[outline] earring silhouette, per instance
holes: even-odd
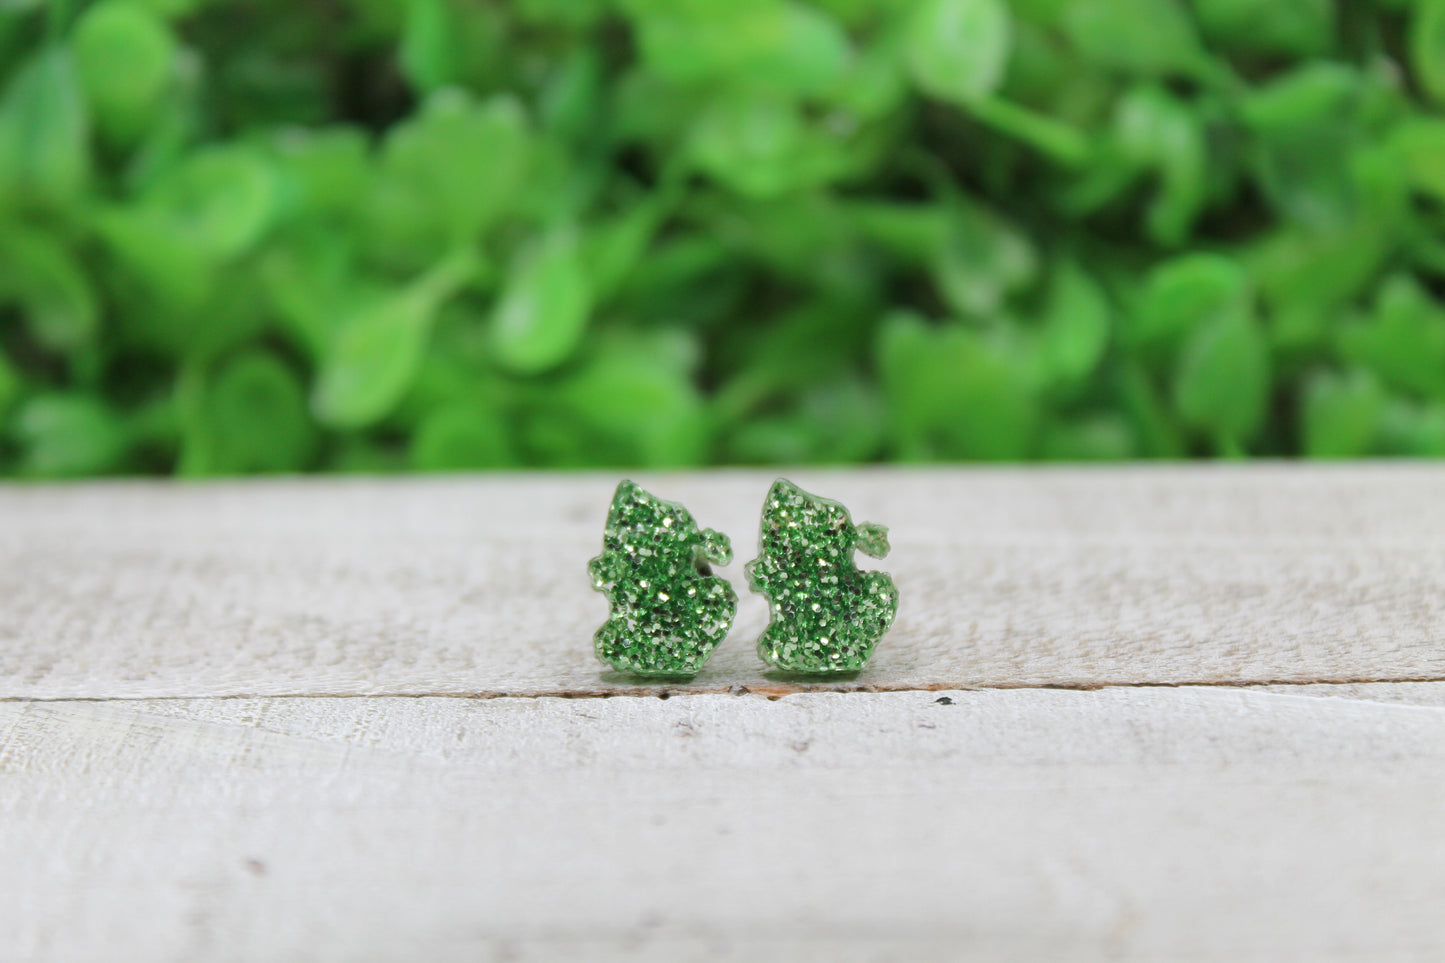
[[[861,670],[896,615],[898,596],[893,580],[886,572],[860,571],[854,563],[854,549],[875,558],[885,557],[889,550],[886,527],[874,524],[854,525],[846,508],[837,502],[808,493],[782,477],[770,488],[762,515],[759,556],[743,568],[753,590],[769,598],[771,622],[758,641],[758,656],[771,667],[799,674],[849,673]]]
[[[733,558],[729,537],[710,529],[699,530],[690,513],[679,504],[659,499],[633,482],[625,480],[618,484],[607,518],[602,553],[588,562],[593,588],[608,595],[612,612],[594,636],[597,657],[619,671],[645,677],[690,677],[698,672],[732,625],[738,597],[725,579],[712,575],[709,563],[726,566]]]

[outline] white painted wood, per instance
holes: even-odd
[[[0,488],[0,699],[298,694],[579,694],[652,690],[607,673],[592,659],[589,637],[607,609],[585,580],[616,475],[299,480],[192,485],[146,481]],[[1140,683],[1242,683],[1445,679],[1445,467],[1248,465],[1048,469],[895,469],[790,472],[802,485],[849,503],[857,518],[891,525],[895,552],[881,564],[896,576],[903,603],[896,627],[854,687],[888,689]],[[772,473],[736,471],[642,477],[657,494],[686,502],[700,521],[733,534],[740,562],[752,556],[758,511]],[[751,648],[766,616],[763,601],[744,590],[737,626],[689,691],[788,691],[796,686],[764,678]],[[740,564],[722,570],[741,590]]]
[[[1393,683],[1313,684],[1289,684],[1252,687],[1257,691],[1291,695],[1432,707],[1445,709],[1445,683],[1435,682],[1397,682]]]
[[[819,688],[763,677],[751,650],[764,605],[744,592],[738,627],[692,686],[640,686],[593,663],[589,639],[606,606],[585,582],[615,475],[180,484],[139,482],[0,488],[0,960],[45,963],[531,960],[1436,960],[1445,955],[1445,467],[1252,465],[1081,469],[900,469],[789,474],[891,529],[903,611],[872,665],[857,680]],[[725,471],[638,479],[734,537],[740,562],[751,556],[758,507],[772,474]]]
[[[1445,957],[1445,709],[1217,688],[1117,688],[1100,691],[1016,690],[933,693],[810,693],[769,701],[757,695],[594,699],[302,698],[0,703],[0,959],[8,961],[274,961],[681,960],[1427,960]]]

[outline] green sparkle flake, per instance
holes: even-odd
[[[850,673],[862,669],[877,644],[891,625],[897,609],[897,592],[892,578],[885,572],[861,571],[854,565],[854,549],[875,558],[883,558],[889,551],[886,527],[874,524],[855,525],[841,503],[807,493],[791,482],[780,477],[769,490],[762,517],[759,557],[744,567],[752,589],[770,599],[771,622],[757,643],[761,659],[777,669],[800,674]]]
[[[593,588],[609,596],[612,614],[594,635],[597,657],[619,671],[648,677],[689,677],[697,673],[731,626],[737,603],[736,594],[725,579],[712,575],[709,563],[727,565],[733,553],[728,537],[711,529],[699,530],[690,513],[681,505],[658,498],[626,479],[618,485],[607,519],[602,553],[588,562]]]

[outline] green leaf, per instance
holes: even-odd
[[[698,85],[710,82],[789,96],[813,95],[828,89],[840,80],[852,56],[848,34],[830,15],[814,6],[789,0],[737,0],[728,3],[670,4],[634,11],[637,38],[644,63],[658,76],[672,83]]]
[[[876,458],[882,450],[886,429],[886,414],[876,389],[856,377],[845,377],[807,387],[788,413],[752,419],[740,425],[728,440],[726,455],[728,461],[759,464],[847,464]]]
[[[1380,189],[1385,179],[1402,182],[1397,157],[1388,157],[1395,170],[1387,173],[1378,160],[1367,160],[1364,154],[1355,154],[1361,135],[1359,114],[1365,82],[1360,71],[1342,64],[1323,62],[1304,65],[1267,84],[1241,100],[1241,115],[1258,141],[1255,177],[1267,203],[1284,217],[1307,226],[1310,230],[1337,229],[1358,218],[1368,200],[1367,193]]]
[[[1414,72],[1420,86],[1437,104],[1445,104],[1445,0],[1418,0],[1410,27],[1409,48]]]
[[[989,342],[972,330],[954,325],[933,328],[914,316],[899,314],[885,319],[879,331],[878,362],[892,427],[889,438],[894,454],[909,459],[963,458],[985,460],[1016,460],[1032,452],[1041,414],[1029,369],[1008,346]]]
[[[0,300],[15,300],[21,303],[27,326],[38,343],[52,350],[68,351],[82,347],[94,336],[99,321],[99,309],[89,280],[70,252],[56,238],[40,232],[14,228],[0,232]]]
[[[1179,344],[1193,332],[1214,328],[1221,319],[1238,316],[1248,311],[1250,297],[1248,279],[1238,265],[1222,255],[1199,253],[1182,256],[1158,265],[1147,275],[1142,293],[1132,315],[1130,341],[1157,356],[1171,357]]]
[[[447,0],[406,0],[406,23],[398,53],[400,65],[413,86],[422,91],[429,92],[457,80],[459,72],[458,53],[453,44],[455,26]]]
[[[1362,219],[1349,225],[1323,229],[1308,229],[1294,224],[1266,234],[1248,253],[1249,270],[1273,316],[1305,318],[1318,326],[1342,305],[1367,292],[1377,281],[1379,272],[1388,257],[1393,240],[1384,223],[1373,219]],[[1307,335],[1305,345],[1315,342]]]
[[[118,332],[127,350],[144,349],[145,353],[162,356],[172,362],[210,360],[260,335],[272,321],[261,291],[244,272],[234,266],[211,271],[207,266],[197,285],[197,300],[171,300],[171,293],[139,284],[119,292],[120,306],[117,310],[131,318]]]
[[[1142,76],[1189,75],[1200,70],[1203,54],[1191,21],[1177,0],[1075,0],[1065,9],[1062,25],[1070,40],[1083,56],[1098,65],[1125,73]]]
[[[948,223],[946,236],[933,264],[933,273],[943,300],[954,310],[966,316],[989,317],[999,311],[1006,297],[1030,284],[1038,272],[1038,255],[1030,239],[1008,220],[987,210],[959,203],[946,208]]]
[[[168,26],[152,10],[134,0],[105,0],[87,9],[75,27],[73,42],[81,83],[100,123],[111,133],[127,139],[140,131],[150,118],[172,76],[176,54],[176,41]]]
[[[613,0],[518,0],[515,6],[519,16],[527,21],[539,24],[573,27],[592,27],[602,18],[612,13]]]
[[[1102,288],[1086,273],[1071,261],[1060,266],[1052,286],[1043,328],[1041,350],[1048,377],[1055,383],[1070,388],[1084,381],[1097,367],[1108,345],[1112,319],[1112,310]]]
[[[126,272],[132,284],[139,283],[168,309],[190,311],[197,308],[211,291],[218,267],[208,251],[177,230],[174,221],[163,212],[139,205],[105,211],[98,215],[95,224],[97,231]]]
[[[775,197],[799,186],[802,172],[798,165],[807,137],[803,122],[793,105],[773,98],[725,97],[704,112],[693,126],[690,148],[700,167],[714,178],[746,196],[761,198]]]
[[[4,418],[11,406],[19,397],[23,389],[23,381],[20,373],[4,352],[0,350],[0,419]]]
[[[1445,312],[1410,276],[1396,275],[1387,280],[1378,293],[1373,318],[1368,322],[1349,325],[1340,332],[1339,344],[1341,356],[1373,371],[1388,386],[1420,396],[1445,401]]]
[[[598,51],[584,47],[575,51],[555,68],[539,98],[539,127],[548,134],[568,140],[580,140],[597,135],[607,126],[601,114],[602,100],[606,94],[603,59]]]
[[[738,72],[777,42],[782,33],[782,3],[742,0],[735,4],[687,4],[646,6],[634,3],[630,11],[640,55],[650,72],[671,83],[696,83]]]
[[[498,362],[514,372],[537,375],[562,363],[574,352],[585,332],[592,308],[592,293],[588,273],[580,257],[576,231],[569,226],[552,231],[518,257],[492,316],[491,326],[492,342]]]
[[[125,426],[101,399],[90,395],[75,393],[52,393],[34,397],[22,404],[16,415],[15,433],[23,448],[22,469],[28,474],[45,477],[81,476],[101,473],[115,469],[125,453],[128,442]]]
[[[42,50],[13,75],[0,103],[0,209],[8,204],[67,206],[78,201],[90,180],[89,119],[71,55],[64,47],[48,47]]]
[[[1238,449],[1255,436],[1264,420],[1270,389],[1270,361],[1266,339],[1259,325],[1246,312],[1231,312],[1192,332],[1182,351],[1175,382],[1175,403],[1183,419],[1197,429],[1209,433],[1226,453]]]
[[[727,441],[725,459],[728,464],[756,465],[783,464],[802,464],[819,462],[813,451],[816,438],[815,428],[792,414],[759,417],[740,426]]]
[[[1119,415],[1110,413],[1052,423],[1044,431],[1041,444],[1042,456],[1048,460],[1071,461],[1117,461],[1136,457],[1138,453],[1135,436],[1127,420]]]
[[[1336,5],[1330,0],[1194,0],[1194,9],[1206,36],[1234,50],[1301,57],[1324,55],[1334,42]]]
[[[309,215],[315,212],[346,214],[353,211],[359,198],[369,189],[373,172],[368,139],[363,131],[348,125],[312,129],[290,128],[278,134],[275,145],[280,167],[278,173],[286,183],[287,199],[293,209]]]
[[[516,194],[523,185],[533,153],[528,122],[519,101],[503,94],[478,104],[465,92],[448,88],[429,95],[419,114],[391,130],[382,157],[383,173],[403,192],[402,203],[412,205],[440,226],[448,241],[472,240],[516,202]]]
[[[173,80],[164,91],[145,127],[131,144],[127,139],[128,130],[111,133],[112,146],[130,150],[121,177],[127,193],[142,192],[153,187],[180,166],[188,152],[194,149],[208,122],[208,111],[200,61],[183,50],[177,54]]]
[[[1303,411],[1304,450],[1307,455],[1318,458],[1352,458],[1372,454],[1374,441],[1379,432],[1387,398],[1377,380],[1367,371],[1354,370],[1346,373],[1318,372],[1305,383]]]
[[[853,57],[848,70],[830,94],[835,105],[860,119],[871,120],[894,116],[905,102],[909,92],[905,71],[896,49],[898,43],[892,35],[887,35],[864,47]]]
[[[414,382],[438,308],[462,286],[476,266],[469,255],[456,255],[410,285],[370,300],[338,326],[322,364],[312,395],[312,409],[321,423],[338,428],[359,428],[376,422],[391,412]]]
[[[278,207],[276,172],[262,153],[247,146],[231,145],[200,149],[189,156],[181,167],[163,180],[143,201],[151,215],[167,224],[161,229],[172,231],[219,263],[238,257],[253,248],[270,228]]]
[[[1392,132],[1389,139],[1392,146],[1401,156],[1411,188],[1434,198],[1438,202],[1445,202],[1445,140],[1445,119],[1428,116],[1412,116],[1403,120]]]
[[[301,346],[314,358],[323,354],[340,320],[349,314],[357,298],[354,253],[346,237],[338,231],[318,227],[284,239],[270,246],[260,262],[258,274],[275,312]]]
[[[308,414],[304,389],[294,372],[274,355],[260,349],[243,352],[225,364],[198,398],[188,398],[183,417],[187,423],[179,472],[185,476],[302,470],[307,466],[315,448],[315,432]]]
[[[355,428],[371,424],[388,414],[411,385],[423,353],[430,324],[430,314],[418,308],[404,291],[384,298],[377,304],[348,320],[338,331],[333,346],[325,357],[312,397],[312,408],[321,423],[340,428]]]
[[[1089,161],[1094,150],[1090,137],[1067,122],[1061,122],[1047,115],[1024,108],[998,97],[976,100],[970,106],[971,113],[979,121],[999,132],[1031,147],[1058,164],[1072,168],[1081,166]]]
[[[400,42],[396,53],[401,74],[416,93],[429,94],[449,86],[478,90],[495,89],[506,85],[504,69],[515,65],[508,62],[513,53],[508,47],[516,40],[512,33],[516,29],[514,5],[501,5],[460,0],[388,0],[383,6],[390,12],[400,13]]]
[[[168,19],[175,19],[191,13],[204,4],[215,0],[136,0],[143,6]]]
[[[810,3],[784,2],[782,9],[781,40],[764,62],[754,65],[754,77],[776,85],[788,92],[801,96],[814,95],[831,89],[839,83],[854,56],[848,35],[838,22],[825,11]]]
[[[423,471],[474,470],[509,466],[515,462],[507,430],[498,411],[461,404],[455,404],[432,411],[422,420],[412,438],[409,456],[412,468]]]
[[[717,388],[712,404],[719,422],[730,425],[779,397],[816,390],[820,385],[834,383],[866,353],[874,320],[871,312],[842,300],[819,298],[767,317],[761,329],[736,356],[727,358],[727,368],[736,373]]]
[[[909,72],[917,86],[930,95],[966,106],[994,92],[1001,82],[1010,51],[1012,32],[1008,9],[1001,0],[921,0],[914,4],[908,20],[904,55]]]
[[[1142,454],[1147,457],[1177,459],[1186,455],[1186,445],[1182,430],[1155,386],[1138,365],[1126,360],[1121,366],[1118,377],[1119,403],[1140,444]]]
[[[1239,104],[1241,119],[1258,133],[1276,136],[1303,130],[1309,133],[1332,118],[1338,121],[1350,99],[1360,91],[1362,81],[1358,71],[1344,64],[1323,61],[1308,63],[1247,93]]]
[[[1159,86],[1149,84],[1134,88],[1117,104],[1114,128],[1115,142],[1118,152],[1134,166],[1158,170],[1159,189],[1147,213],[1146,226],[1152,239],[1165,246],[1177,246],[1186,240],[1206,200],[1207,143],[1204,131],[1197,113]]]
[[[671,199],[659,192],[654,194],[628,211],[608,219],[598,219],[582,242],[582,262],[587,268],[591,287],[599,301],[606,299],[624,284],[627,278],[638,266],[672,203]]]
[[[705,408],[691,376],[697,360],[696,344],[682,332],[638,333],[602,338],[571,375],[562,380],[536,408],[551,414],[545,428],[555,433],[552,444],[563,444],[562,452],[582,453],[584,463],[637,464],[661,467],[696,465],[704,459],[711,439]],[[532,432],[534,445],[538,437],[535,425]]]
[[[905,264],[913,265],[926,263],[939,256],[949,243],[954,229],[954,212],[942,204],[904,203],[863,199],[850,201],[846,209],[857,229],[865,238]]]
[[[1420,404],[1400,399],[1391,399],[1385,406],[1380,420],[1379,433],[1379,449],[1382,454],[1437,458],[1445,456],[1445,404]]]
[[[37,394],[104,408],[119,433],[114,456],[55,459],[92,470],[215,472],[360,468],[985,458],[1047,458],[1429,454],[1445,450],[1445,0],[670,0],[405,0],[247,5],[237,0],[14,0],[0,17],[0,343],[0,473],[38,472],[15,416]],[[459,250],[473,263],[461,297],[412,299],[409,285]]]

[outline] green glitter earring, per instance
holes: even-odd
[[[681,505],[658,498],[627,479],[618,484],[607,519],[602,553],[588,562],[593,588],[608,595],[612,613],[595,634],[596,656],[619,671],[648,677],[689,677],[697,673],[731,626],[738,598],[727,581],[711,574],[709,563],[724,565],[731,561],[732,551],[728,537],[711,529],[699,530],[690,513]]]
[[[899,599],[892,578],[885,572],[861,571],[854,565],[854,549],[878,559],[889,553],[886,527],[874,524],[854,525],[846,508],[837,502],[807,493],[791,482],[780,477],[769,491],[762,515],[759,557],[744,566],[752,590],[769,597],[771,622],[757,643],[760,658],[774,668],[801,674],[849,673],[861,670],[894,619]]]

